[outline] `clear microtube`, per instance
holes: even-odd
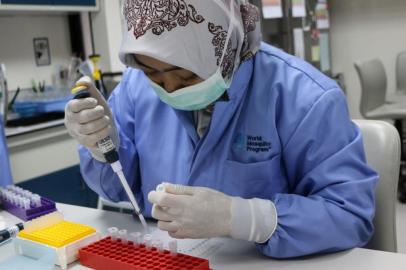
[[[176,256],[178,252],[178,247],[177,240],[172,240],[168,242],[168,247],[171,254],[171,255]]]
[[[158,239],[152,241],[152,246],[158,250],[156,251],[163,252],[163,241]]]
[[[12,193],[10,195],[11,202],[16,205],[18,204],[18,199],[16,195]]]
[[[36,194],[32,196],[32,197],[34,204],[36,207],[40,207],[41,205],[41,197],[38,195]]]
[[[127,244],[128,243],[127,234],[127,230],[123,229],[118,231],[118,235],[121,240],[121,241],[123,244]]]
[[[24,206],[24,202],[23,197],[19,196],[17,198],[17,203],[20,208],[23,208]]]
[[[16,205],[19,206],[20,206],[20,201],[21,203],[20,197],[18,195],[14,195],[14,200]]]
[[[22,195],[28,198],[31,198],[32,197],[32,193],[30,191],[26,190],[22,192]]]
[[[15,202],[15,195],[11,192],[9,192],[8,195],[8,200],[14,204]]]
[[[134,245],[134,246],[138,246],[142,244],[143,241],[142,234],[141,232],[134,232],[130,233],[130,238]]]
[[[118,236],[118,228],[116,227],[111,227],[107,229],[108,233],[108,234],[111,238],[112,241],[116,241]]]
[[[29,208],[30,210],[30,200],[25,198],[23,200],[24,207],[23,205],[24,209],[28,210]]]
[[[150,249],[152,246],[152,235],[150,234],[145,234],[143,238],[144,238],[143,241],[144,239],[144,243],[147,249]]]

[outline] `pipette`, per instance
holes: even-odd
[[[144,217],[141,212],[139,206],[129,185],[122,170],[122,166],[119,159],[119,155],[113,142],[109,135],[97,143],[98,147],[103,154],[106,160],[111,166],[113,170],[117,175],[133,207],[135,212],[140,220],[143,227],[146,232],[148,232],[148,227]],[[81,85],[80,83],[75,87],[71,91],[74,96],[74,99],[81,99],[91,97],[91,96],[86,85]]]
[[[24,225],[21,223],[19,223],[15,225],[0,231],[0,245],[1,245],[7,242],[11,239],[16,237],[19,231],[20,231],[24,229]]]

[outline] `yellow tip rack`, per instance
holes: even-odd
[[[96,232],[96,230],[88,226],[71,222],[65,221],[60,222],[51,226],[28,233],[23,230],[19,233],[19,237],[48,245],[49,246],[56,247],[58,248],[67,245],[85,237],[92,234]]]
[[[36,247],[40,248],[45,246],[53,249],[56,254],[57,258],[56,264],[61,266],[62,269],[67,269],[68,264],[78,259],[78,250],[81,248],[99,240],[101,236],[92,227],[64,220],[61,213],[55,212],[30,221],[26,229],[20,232],[14,242],[16,250],[22,254],[34,258],[39,255],[35,251]],[[29,246],[31,248],[25,248]]]

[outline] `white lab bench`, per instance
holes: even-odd
[[[406,266],[406,254],[392,253],[356,248],[348,251],[327,255],[322,255],[290,260],[275,260],[260,255],[253,245],[246,242],[227,239],[218,239],[223,243],[220,247],[210,255],[210,265],[212,270],[245,270],[249,269],[262,270],[274,269],[275,270],[295,270],[299,269],[304,270],[340,270],[344,269],[349,270],[359,270],[363,269],[374,270],[380,270],[384,269],[393,270],[404,270]],[[57,208],[64,214],[65,219],[89,225],[94,227],[101,232],[105,232],[108,227],[114,226],[127,229],[130,231],[140,230],[140,224],[129,215],[63,204],[57,204]],[[14,254],[14,250],[12,244],[7,244],[0,247],[0,262],[12,254]],[[10,224],[18,222],[18,219],[3,211],[0,214]],[[89,269],[77,263],[70,265],[69,269]]]

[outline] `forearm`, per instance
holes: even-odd
[[[231,230],[230,234],[232,238],[250,241],[252,242],[263,243],[267,242],[272,236],[275,231],[278,222],[277,217],[277,211],[273,202],[269,200],[257,199],[244,199],[237,197],[233,197],[231,205]]]
[[[367,206],[372,200],[365,201],[366,209],[358,211],[350,205],[345,202],[331,201],[319,196],[306,197],[293,194],[279,194],[275,196],[274,200],[278,213],[278,225],[273,235],[268,242],[262,244],[258,244],[258,247],[263,254],[276,258],[285,258],[301,256],[317,253],[327,253],[363,246],[367,243],[373,232],[372,218],[373,216],[373,210],[371,206]]]

